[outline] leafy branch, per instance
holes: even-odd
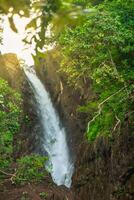
[[[126,88],[126,86],[125,86],[113,94],[108,97],[104,100],[98,105],[98,111],[96,115],[92,118],[93,119],[89,121],[88,124],[87,132],[89,132],[90,126],[91,123],[95,121],[98,116],[100,116],[101,113],[103,108],[104,103],[105,103],[114,96],[116,95]],[[118,122],[119,124],[119,120],[118,118]]]

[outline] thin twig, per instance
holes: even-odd
[[[11,174],[4,171],[0,169],[0,172],[8,176],[13,176],[15,174]]]
[[[14,181],[13,178],[16,177],[16,173],[18,172],[13,173],[15,174],[8,173],[0,169],[0,172],[4,174],[5,175],[10,176],[10,179],[13,185]]]

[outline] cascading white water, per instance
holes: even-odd
[[[66,139],[66,135],[64,127],[62,126],[58,115],[52,103],[49,95],[44,86],[41,82],[37,76],[35,71],[33,67],[24,67],[24,71],[33,89],[34,93],[37,103],[37,108],[39,113],[43,131],[43,139],[42,137],[43,142],[43,146],[47,153],[48,153],[49,161],[47,165],[47,168],[52,168],[51,171],[52,178],[54,182],[58,185],[65,185],[66,187],[70,187],[71,183],[71,179],[73,171],[73,165],[70,159],[67,143]]]

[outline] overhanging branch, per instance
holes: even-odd
[[[96,115],[88,122],[88,125],[87,132],[89,132],[90,124],[95,121],[96,118],[100,115],[102,111],[103,105],[105,103],[114,96],[119,93],[127,87],[125,86],[113,94],[108,97],[98,105],[98,111]]]

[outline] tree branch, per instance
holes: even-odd
[[[0,172],[5,175],[10,176],[10,179],[13,185],[14,181],[13,178],[16,177],[16,173],[18,172],[13,173],[15,174],[8,173],[0,169]]]
[[[108,97],[98,105],[98,111],[96,115],[92,118],[93,119],[88,122],[88,126],[87,130],[89,133],[90,124],[94,121],[95,121],[96,118],[100,115],[102,111],[103,105],[105,103],[111,98],[122,91],[122,90],[126,88],[126,86],[125,86],[113,94]]]
[[[0,169],[0,172],[4,174],[5,175],[9,176],[13,176],[15,174],[8,173]]]

